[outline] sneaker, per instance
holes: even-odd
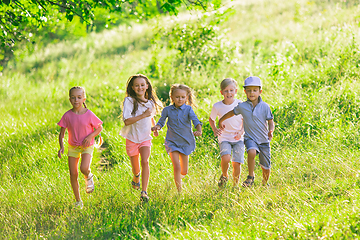
[[[228,179],[228,178],[222,175],[221,176],[218,182],[219,189],[220,188],[222,188],[226,186]]]
[[[91,193],[93,192],[95,187],[94,186],[93,176],[95,176],[91,173],[90,173],[87,178],[86,180],[85,178],[86,184],[86,191],[87,193]]]
[[[80,201],[75,202],[75,208],[80,209],[84,208],[83,207],[83,203],[80,199]]]

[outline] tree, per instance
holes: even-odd
[[[187,8],[198,7],[205,9],[210,0],[123,0],[81,0],[77,1],[65,0],[0,0],[0,72],[11,56],[16,43],[26,40],[30,41],[35,34],[45,26],[55,26],[59,20],[66,19],[71,22],[76,15],[89,26],[93,26],[97,19],[102,17],[95,14],[97,8],[104,10],[108,13],[117,13],[117,18],[129,18],[146,19],[163,13],[178,14],[178,9],[182,6],[186,6]],[[115,20],[109,17],[106,21],[110,22]],[[106,22],[102,21],[103,24],[107,24]]]

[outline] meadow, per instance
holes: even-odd
[[[40,47],[33,53],[22,51],[21,60],[11,61],[0,77],[0,239],[356,239],[360,238],[360,171],[358,165],[360,154],[359,112],[360,104],[360,7],[356,1],[254,0],[232,1],[219,11],[206,14],[194,11],[182,13],[177,16],[160,18],[87,35],[77,40],[65,40],[58,43]],[[164,105],[169,104],[168,91],[172,83],[185,83],[196,91],[198,107],[195,111],[203,123],[203,135],[197,138],[197,148],[190,158],[189,174],[185,179],[185,190],[179,195],[175,188],[171,161],[163,145],[166,129],[161,130],[159,137],[154,138],[150,162],[151,174],[148,192],[151,199],[146,205],[139,202],[140,192],[131,188],[131,166],[125,151],[125,140],[118,134],[123,125],[121,117],[126,82],[129,76],[138,73],[148,75]],[[232,77],[239,82],[238,98],[245,101],[242,86],[244,78],[252,75],[259,76],[263,82],[263,99],[272,109],[276,126],[272,143],[272,173],[269,187],[261,186],[261,167],[256,165],[255,186],[249,189],[233,188],[230,181],[225,189],[220,190],[216,183],[221,174],[218,144],[207,121],[213,103],[221,99],[219,84],[224,77]],[[84,207],[81,211],[74,208],[74,198],[71,190],[66,156],[61,159],[57,157],[59,128],[56,123],[71,106],[68,97],[68,90],[75,85],[85,86],[87,93],[87,105],[104,123],[102,149],[95,153],[92,164],[96,189],[90,196],[84,192],[85,183],[79,179]],[[247,163],[242,166],[241,181],[247,177]]]

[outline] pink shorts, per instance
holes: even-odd
[[[139,151],[141,147],[151,147],[151,140],[149,140],[139,143],[135,143],[127,139],[126,140],[126,151],[129,157],[139,155]]]

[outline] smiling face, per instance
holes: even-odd
[[[181,89],[176,89],[171,96],[171,98],[175,106],[175,107],[179,107],[186,103],[188,96],[186,91]]]
[[[245,87],[244,91],[247,97],[251,102],[255,103],[256,102],[257,104],[258,98],[262,92],[262,91],[259,86],[248,86],[246,87]]]
[[[224,98],[223,102],[226,104],[232,104],[234,100],[234,98],[237,92],[237,88],[236,88],[235,84],[232,83],[220,91]]]
[[[70,98],[69,99],[74,109],[78,109],[83,107],[83,103],[85,102],[86,98],[84,94],[84,90],[82,89],[72,89],[70,94]]]
[[[136,94],[138,98],[144,98],[147,90],[148,88],[148,84],[147,84],[145,79],[140,77],[137,77],[133,82],[132,88]]]

